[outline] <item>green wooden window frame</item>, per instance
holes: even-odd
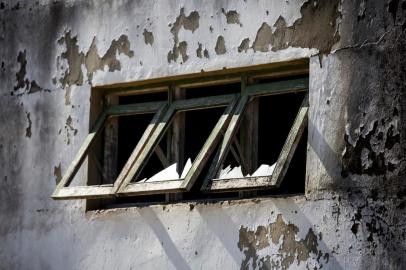
[[[231,143],[241,121],[243,114],[250,102],[262,96],[276,95],[308,91],[308,78],[288,79],[269,83],[246,85],[246,74],[240,74],[239,77],[229,75],[232,81],[241,80],[241,92],[236,94],[177,100],[170,102],[152,102],[109,106],[102,111],[84,142],[53,193],[52,198],[57,199],[84,199],[105,198],[181,192],[189,192],[203,168],[217,147],[212,163],[200,189],[205,192],[223,192],[241,190],[251,190],[267,188],[276,188],[280,186],[299,141],[307,124],[307,118],[309,105],[307,92],[304,98],[277,160],[275,168],[272,175],[257,177],[247,177],[228,179],[218,179],[217,177],[227,154],[231,150]],[[136,178],[166,131],[176,113],[185,111],[212,108],[214,107],[225,107],[224,111],[200,151],[184,179],[158,181],[154,182],[132,182],[132,178]],[[113,184],[80,186],[71,187],[70,184],[87,156],[90,147],[100,133],[108,118],[114,116],[143,114],[156,113],[153,117],[120,173]],[[203,79],[195,80],[199,82]]]

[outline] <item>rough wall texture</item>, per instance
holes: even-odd
[[[0,1],[0,213],[0,269],[229,269],[401,269],[405,267],[406,237],[405,211],[406,187],[406,62],[406,0],[278,1],[95,1]],[[310,105],[306,195],[292,198],[272,198],[212,204],[155,206],[85,213],[83,201],[56,202],[50,199],[50,195],[88,131],[89,100],[91,86],[242,66],[290,60],[304,57],[310,57]]]

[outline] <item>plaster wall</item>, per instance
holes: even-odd
[[[242,1],[110,1],[4,1],[0,2],[0,222],[0,269],[300,269],[402,269],[406,263],[404,256],[406,250],[405,199],[406,78],[405,61],[406,0],[375,1],[304,1]],[[75,155],[88,131],[91,87],[175,75],[291,60],[310,57],[310,104],[306,188],[306,195],[286,198],[266,198],[218,203],[185,203],[85,212],[85,201],[53,201],[50,197],[58,181]]]

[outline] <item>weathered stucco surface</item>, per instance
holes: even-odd
[[[406,0],[268,1],[129,1],[74,1],[0,1],[0,269],[307,269],[404,269],[406,264],[406,226],[405,222],[406,172]],[[91,86],[133,81],[150,78],[297,59],[310,57],[310,105],[306,186],[306,195],[287,198],[267,198],[207,204],[191,203],[85,212],[85,203],[81,201],[52,201],[50,195],[88,132],[90,95]]]

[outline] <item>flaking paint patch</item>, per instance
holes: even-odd
[[[215,51],[217,55],[221,55],[226,53],[226,49],[224,37],[220,35],[221,36],[218,36],[215,48]]]
[[[117,58],[117,54],[124,54],[130,58],[134,56],[134,52],[130,48],[130,43],[126,35],[121,35],[117,40],[113,39],[110,46],[104,55],[100,56],[98,52],[96,36],[94,37],[88,51],[85,53],[79,50],[77,43],[77,36],[72,37],[70,31],[67,31],[63,37],[57,41],[61,45],[65,44],[66,50],[61,54],[61,58],[66,59],[69,68],[64,72],[63,77],[59,80],[63,87],[75,85],[83,85],[84,79],[81,66],[84,64],[87,71],[87,76],[90,84],[94,73],[98,70],[103,70],[107,65],[109,73],[117,70],[121,70],[121,63]]]
[[[207,49],[204,49],[203,51],[203,47],[201,43],[199,41],[198,46],[198,48],[196,50],[196,56],[199,58],[204,58],[202,57],[209,58],[209,55]]]
[[[249,38],[246,38],[242,40],[241,43],[238,48],[238,52],[240,53],[244,51],[245,53],[247,52],[249,48],[249,44],[250,40]]]
[[[395,146],[400,144],[400,133],[397,128],[398,116],[397,108],[394,108],[393,117],[391,120],[383,118],[380,121],[376,120],[371,124],[372,128],[369,130],[365,128],[365,125],[360,126],[359,134],[357,138],[350,138],[349,133],[345,134],[344,140],[346,144],[342,157],[342,165],[341,176],[346,177],[350,174],[366,174],[371,176],[376,175],[383,175],[394,170],[398,162],[401,158],[400,157],[395,160],[388,159],[385,155],[385,153],[389,153]]]
[[[174,25],[170,24],[171,28],[171,32],[173,36],[174,44],[172,50],[168,52],[167,59],[169,63],[172,61],[176,62],[181,53],[183,63],[188,60],[187,51],[187,44],[185,41],[179,42],[179,32],[182,27],[186,30],[193,32],[199,27],[199,22],[200,16],[197,11],[192,11],[187,17],[185,14],[184,8],[180,8],[180,15],[178,16],[173,24]]]
[[[310,263],[319,270],[322,266],[319,260],[324,259],[324,264],[328,263],[329,255],[323,252],[319,249],[318,238],[310,227],[304,239],[300,239],[298,235],[299,228],[293,224],[287,223],[283,220],[282,215],[278,214],[275,222],[265,226],[258,226],[255,230],[251,230],[246,227],[241,226],[239,233],[239,237],[238,248],[244,253],[245,257],[241,263],[240,269],[288,269],[295,261],[299,265],[304,262],[308,267]],[[267,255],[260,257],[258,252],[268,248],[272,250],[278,249],[276,254],[271,254],[267,251]]]
[[[143,36],[144,36],[144,40],[145,44],[147,44],[148,46],[148,44],[152,46],[154,42],[154,37],[153,32],[150,32],[146,29],[144,29]]]
[[[226,18],[227,24],[237,24],[241,26],[242,28],[242,25],[240,21],[240,14],[235,10],[230,10],[226,12],[224,8],[222,8],[222,12]]]
[[[258,30],[255,40],[252,46],[254,51],[266,52],[270,50],[275,51],[285,49],[289,47],[314,48],[318,49],[320,53],[325,54],[329,53],[334,45],[338,42],[340,38],[336,21],[341,15],[339,8],[340,1],[336,0],[328,2],[323,1],[309,0],[302,5],[301,10],[301,18],[297,19],[292,26],[288,27],[284,18],[280,16],[273,26],[274,31],[265,21]]]

